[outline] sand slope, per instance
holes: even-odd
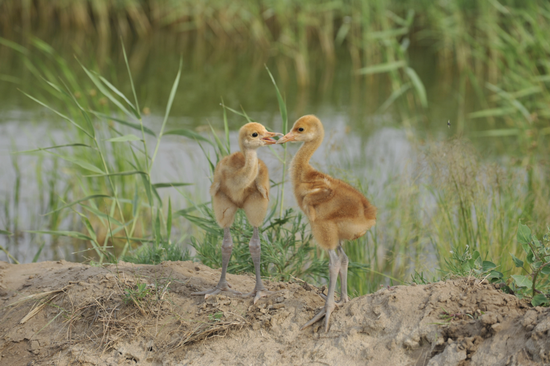
[[[190,296],[191,292],[214,287],[221,272],[193,262],[168,262],[155,266],[123,263],[101,267],[59,261],[17,265],[0,262],[0,365],[334,365],[529,365],[550,364],[549,308],[536,308],[475,279],[459,279],[422,286],[396,286],[354,299],[333,314],[329,333],[323,333],[320,323],[304,331],[298,330],[325,302],[316,294],[319,289],[302,282],[285,283],[265,282],[268,289],[277,292],[253,305],[252,299],[221,295],[206,299]],[[254,287],[254,277],[229,275],[228,280],[235,290],[246,292]]]

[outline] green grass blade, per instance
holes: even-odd
[[[83,240],[93,241],[94,240],[90,237],[80,232],[72,231],[59,231],[51,230],[53,231],[45,230],[30,230],[26,232],[38,234],[44,234],[70,237],[78,239]]]
[[[178,129],[176,130],[171,130],[164,133],[163,136],[170,135],[175,135],[187,137],[189,138],[206,142],[213,146],[214,146],[211,141],[201,135],[200,134],[188,129]]]
[[[247,114],[243,107],[241,105],[241,108],[242,112],[246,119],[248,123],[253,122]]]
[[[49,54],[47,55],[53,56],[55,55],[55,51],[54,50],[51,46],[40,39],[36,37],[33,37],[32,40],[33,45],[43,52]]]
[[[99,248],[99,246],[97,242],[97,237],[95,233],[95,231],[88,218],[82,213],[78,211],[74,212],[81,217],[82,221],[88,232],[90,237],[92,238],[94,248]],[[99,251],[98,254],[100,254]]]
[[[180,216],[184,216],[187,220],[203,229],[204,230],[210,233],[215,235],[219,235],[220,234],[220,230],[218,226],[214,225],[212,221],[207,219],[196,216],[190,215],[185,213]]]
[[[111,222],[112,222],[118,225],[118,226],[122,226],[123,224],[119,221],[110,215],[104,213],[93,207],[88,206],[86,205],[80,204],[80,206],[92,213],[98,217],[104,218]]]
[[[131,85],[132,92],[134,97],[136,110],[138,115],[138,119],[142,120],[141,119],[140,109],[136,91],[135,88],[134,83],[129,64],[124,44],[121,38],[121,43],[126,67],[128,72],[129,78]]]
[[[173,213],[173,217],[178,216],[186,217],[184,216],[199,209],[208,205],[210,203],[201,203],[203,204],[195,205],[193,206],[188,208],[179,210]]]
[[[156,217],[154,225],[155,246],[155,248],[158,248],[159,244],[162,239],[161,233],[160,222],[160,212],[158,208],[157,207]]]
[[[407,74],[411,80],[417,92],[422,105],[425,108],[429,107],[428,106],[427,96],[426,91],[424,85],[421,80],[413,69],[409,67],[406,67],[405,70]]]
[[[376,113],[377,114],[384,112],[387,108],[388,108],[401,96],[408,90],[410,89],[411,85],[410,83],[406,83],[396,90],[394,90],[390,96],[378,109]]]
[[[140,203],[139,202],[139,198],[138,191],[137,182],[135,183],[134,196],[132,202],[132,216],[134,216],[135,217],[138,211]]]
[[[520,131],[519,129],[495,129],[493,130],[489,130],[477,132],[473,134],[473,136],[478,137],[500,137],[511,136],[515,136],[519,135]]]
[[[230,146],[229,129],[227,115],[226,110],[227,109],[223,108],[223,115],[224,129],[226,137],[226,148],[229,153],[230,150]],[[224,104],[224,102],[222,98],[222,107]]]
[[[120,137],[111,138],[104,141],[109,142],[120,142],[137,141],[141,141],[141,138],[137,137],[138,136],[131,134],[127,134],[129,135],[118,136]]]
[[[14,50],[22,54],[27,55],[28,53],[28,49],[16,43],[1,37],[0,38],[0,44],[1,44]]]
[[[9,253],[9,251],[2,246],[0,244],[0,250],[4,251],[8,257],[12,259],[16,264],[20,264],[20,262],[14,257]]]
[[[209,124],[212,134],[213,135],[216,142],[216,145],[214,146],[217,146],[218,150],[222,156],[229,155],[229,151],[227,151],[221,140],[220,140],[212,126],[212,125]]]
[[[157,200],[162,207],[162,201],[160,196],[157,190],[154,186],[155,185],[151,185],[151,190],[154,195],[157,199]]]
[[[409,32],[409,28],[407,27],[403,27],[401,28],[391,29],[383,31],[373,32],[368,33],[368,38],[371,39],[388,39],[397,37],[408,34]]]
[[[37,252],[34,256],[32,260],[32,263],[36,263],[37,262],[42,251],[45,245],[45,242],[43,242],[40,246]]]
[[[80,203],[81,202],[86,201],[91,199],[102,198],[112,198],[114,197],[108,195],[102,194],[98,194],[94,195],[91,195],[65,205],[47,213],[43,216],[47,216],[54,213],[59,211],[73,206]]]
[[[172,209],[171,200],[169,197],[168,206],[168,214],[166,224],[166,241],[168,242],[170,241],[172,225]]]
[[[112,235],[114,235],[121,231],[127,226],[132,223],[135,219],[136,218],[132,218],[131,220],[120,226],[114,230],[112,231]],[[135,240],[131,238],[130,238],[128,239]],[[126,239],[125,237],[122,239]]]
[[[152,190],[148,175],[141,175],[143,185],[147,195],[149,207],[153,205]]]
[[[67,91],[67,93],[70,97],[75,105],[78,107],[81,112],[82,115],[86,121],[88,125],[90,134],[95,138],[95,134],[96,132],[91,118],[89,114],[80,104],[73,93],[71,93],[69,86],[62,80],[60,79]]]
[[[111,120],[140,131],[142,130],[142,126],[139,124],[130,122],[114,117],[98,112],[90,110],[89,112],[99,117],[107,120]],[[144,126],[143,127],[143,131],[148,134],[152,136],[156,137],[156,134],[150,129]]]
[[[475,112],[468,114],[468,117],[471,119],[481,118],[488,117],[493,117],[509,115],[515,111],[515,108],[514,108],[508,107],[510,108],[499,108],[487,109]]]
[[[283,133],[287,133],[288,129],[288,114],[286,104],[281,94],[274,78],[269,69],[265,66],[268,73],[275,88],[280,112],[282,120],[282,125]],[[282,187],[280,191],[280,216],[284,215],[283,214],[284,192],[284,183],[286,179],[286,165],[287,147],[286,143],[283,150],[283,157],[282,159],[283,163],[282,176],[281,181],[283,182]]]
[[[285,133],[287,132],[288,124],[288,117],[286,105],[273,76],[267,66],[265,66],[266,69],[268,73],[275,88],[278,102],[282,120],[283,124],[283,132]]]
[[[360,69],[355,72],[362,75],[371,74],[382,73],[391,71],[399,69],[407,66],[407,63],[404,61],[397,61],[393,62],[390,62],[382,64],[379,64],[363,68]]]
[[[67,97],[71,97],[68,93],[56,85],[45,78],[43,77],[40,78],[46,83],[53,89],[60,93],[61,94],[65,95]]]
[[[28,150],[12,152],[12,154],[18,154],[31,153],[35,152],[61,148],[68,147],[85,147],[93,149],[97,149],[94,147],[86,144],[80,143],[73,143],[71,144],[58,145],[47,147],[34,149],[32,150]]]
[[[0,74],[0,81],[9,82],[15,84],[21,84],[21,79],[17,77],[4,74]]]
[[[149,173],[142,171],[137,170],[133,171],[129,171],[110,173],[105,173],[94,175],[88,175],[84,177],[98,177],[117,176],[121,176],[134,175],[139,174],[147,176],[148,174]]]
[[[161,128],[158,139],[153,156],[151,162],[151,167],[154,162],[157,154],[160,143],[160,140],[163,135],[164,130],[175,96],[179,83],[181,75],[183,60],[184,59],[180,58],[180,63],[178,72],[175,79],[170,93],[168,102],[166,108],[164,119],[162,123]]]
[[[73,120],[54,109],[42,102],[28,94],[22,91],[21,90],[22,93],[31,99],[39,104],[55,113],[62,118],[66,120],[72,124],[91,138],[93,138],[93,136],[87,131],[82,127],[75,122]]]
[[[241,116],[247,119],[247,120],[249,119],[248,116],[232,108],[225,105],[226,104],[221,103],[220,105],[224,108],[224,110],[226,109],[237,115]]]
[[[113,85],[107,80],[101,76],[96,73],[96,76],[110,89],[117,95],[123,99],[130,107],[135,116],[138,120],[140,119],[140,115],[135,106],[127,99],[125,95],[121,92]]]
[[[10,232],[9,231],[0,229],[0,234],[3,235],[11,236],[14,234]]]
[[[497,94],[505,99],[512,104],[512,106],[516,108],[524,117],[528,122],[532,122],[532,118],[529,112],[523,104],[516,99],[509,93],[498,87],[492,84],[487,82],[486,84],[487,88],[497,93]]]
[[[54,155],[62,159],[73,163],[76,164],[85,169],[88,170],[95,172],[99,174],[105,174],[103,171],[90,163],[79,158],[73,157],[64,156],[57,154],[54,153],[50,151],[45,151],[50,154]]]
[[[96,77],[96,75],[90,71],[78,60],[77,60],[81,66],[92,82],[93,82],[103,95],[104,95],[114,104],[127,115],[132,115],[132,113],[125,108],[108,90],[103,84],[101,80]]]
[[[193,183],[156,183],[152,185],[155,189],[161,188],[176,187],[193,185]]]

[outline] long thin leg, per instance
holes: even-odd
[[[349,302],[349,297],[347,293],[347,280],[348,268],[349,260],[341,245],[339,245],[338,250],[341,264],[339,273],[340,279],[341,288],[340,295],[340,300],[336,305],[342,305],[345,303]]]
[[[254,296],[254,304],[262,297],[268,296],[271,292],[266,290],[263,284],[260,273],[261,246],[259,235],[259,231],[257,227],[254,227],[253,231],[253,235],[250,241],[249,246],[250,253],[255,267],[256,283],[254,290],[252,292],[243,296]]]
[[[324,309],[323,309],[313,318],[302,327],[301,330],[305,329],[319,320],[324,316],[325,318],[325,332],[328,332],[329,320],[331,314],[337,305],[334,300],[334,296],[338,274],[339,274],[341,266],[341,261],[337,253],[333,250],[329,250],[329,286]]]
[[[349,297],[347,293],[347,272],[348,268],[349,260],[342,247],[339,243],[338,250],[338,257],[341,263],[339,274],[341,287],[340,292],[340,301],[335,304],[338,306],[340,306],[348,302],[349,302]],[[328,297],[323,294],[319,294],[325,301]]]
[[[209,297],[217,294],[222,291],[227,291],[231,292],[235,294],[241,294],[240,292],[233,290],[228,287],[230,287],[226,280],[226,276],[228,264],[232,253],[233,245],[229,227],[224,228],[224,238],[222,244],[222,271],[219,282],[215,288],[207,291],[201,292],[195,292],[190,295],[205,295],[205,299]]]

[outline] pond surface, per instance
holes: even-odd
[[[429,105],[427,110],[412,102],[415,96],[407,95],[384,110],[380,109],[391,93],[390,84],[385,74],[366,77],[356,74],[346,48],[338,50],[335,64],[326,63],[320,52],[310,51],[309,58],[311,84],[306,87],[298,87],[292,59],[285,56],[273,56],[250,48],[196,43],[194,39],[159,32],[150,37],[125,43],[141,107],[151,112],[144,117],[144,123],[158,133],[172,84],[181,58],[183,65],[182,76],[168,123],[170,128],[189,128],[208,135],[208,124],[221,131],[223,127],[222,99],[227,106],[239,110],[243,109],[252,119],[283,133],[275,90],[264,65],[269,67],[287,101],[290,125],[303,114],[315,114],[323,121],[326,131],[325,142],[314,157],[313,162],[318,168],[333,171],[345,171],[346,176],[359,179],[368,187],[369,197],[378,207],[384,200],[384,187],[390,178],[409,172],[406,168],[415,159],[414,152],[418,142],[450,139],[459,134],[469,136],[473,131],[489,129],[481,120],[468,120],[465,116],[477,108],[473,95],[458,92],[459,75],[452,65],[440,65],[428,49],[409,50],[410,66],[415,69],[426,88]],[[11,151],[20,151],[62,143],[66,134],[66,124],[54,114],[25,97],[18,89],[40,98],[44,84],[31,73],[18,53],[0,45],[0,208],[0,229],[18,230],[17,235],[9,239],[0,235],[0,243],[22,262],[31,262],[39,247],[33,241],[34,236],[22,231],[47,229],[47,221],[43,216],[43,199],[36,177],[39,171],[55,169],[51,160],[33,155],[11,155]],[[40,35],[41,39],[52,46],[67,63],[79,81],[87,78],[73,55],[89,68],[97,70],[130,97],[131,92],[119,39],[102,40],[76,33],[60,35]],[[156,182],[173,181],[195,183],[185,189],[200,201],[208,200],[209,172],[206,159],[196,143],[182,137],[167,136],[161,145],[153,173]],[[82,260],[74,247],[47,241],[39,260]],[[507,155],[502,140],[474,139],[473,143],[491,160]],[[271,176],[282,177],[282,166],[270,150],[264,149],[259,156],[268,163]],[[246,121],[242,117],[228,113],[232,149],[237,148],[236,131]],[[185,200],[174,191],[167,190],[178,208],[186,205]],[[286,192],[285,205],[295,205],[291,192]],[[30,44],[28,39],[12,37],[17,43]],[[292,145],[288,150],[291,157],[298,147]],[[7,260],[6,255],[0,251],[0,260]]]

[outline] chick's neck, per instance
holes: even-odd
[[[245,159],[245,164],[240,170],[237,176],[238,176],[240,182],[239,186],[248,187],[256,178],[258,174],[258,163],[257,150],[252,148],[249,148],[241,150]]]
[[[322,142],[324,136],[320,136],[312,140],[304,142],[292,160],[291,165],[291,176],[294,182],[299,182],[303,180],[303,175],[309,171],[314,170],[309,163],[311,158],[314,153],[318,148]]]

